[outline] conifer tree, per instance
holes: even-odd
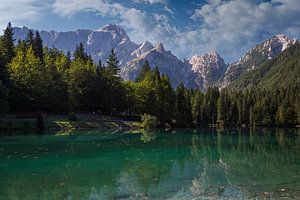
[[[113,48],[107,60],[105,70],[105,77],[108,81],[109,91],[109,104],[110,110],[109,108],[110,115],[113,115],[113,113],[117,108],[118,103],[122,102],[121,80],[119,73],[120,69],[118,65],[119,61],[118,60],[115,52]]]
[[[179,127],[184,127],[188,125],[191,121],[189,121],[191,112],[189,109],[189,106],[185,94],[186,90],[182,82],[176,89],[176,122]]]
[[[13,32],[10,21],[4,31],[3,37],[2,35],[0,38],[0,81],[2,81],[2,84],[8,88],[10,87],[9,84],[10,80],[9,82],[8,66],[12,59],[15,55],[14,40],[13,36]]]
[[[146,60],[141,69],[141,70],[136,79],[136,82],[139,82],[144,79],[145,75],[151,71],[151,70],[148,60]]]
[[[36,31],[35,38],[34,38],[32,43],[33,49],[34,52],[36,57],[40,59],[41,63],[44,63],[43,47],[43,42],[39,33],[39,31]]]
[[[34,39],[34,34],[32,30],[29,30],[29,31],[26,36],[24,42],[25,40],[25,43],[27,47],[28,48],[33,45]]]
[[[85,52],[84,47],[82,42],[80,42],[79,46],[76,46],[73,56],[74,56],[74,60],[75,59],[87,60],[87,54]]]

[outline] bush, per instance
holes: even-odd
[[[68,119],[71,121],[78,121],[78,118],[75,113],[71,113],[68,115]]]
[[[144,114],[142,117],[142,124],[143,128],[150,129],[152,128],[156,128],[157,127],[158,121],[156,116],[152,116],[148,114]]]

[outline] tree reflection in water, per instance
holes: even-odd
[[[70,136],[53,135],[43,136],[18,136],[2,137],[0,143],[0,199],[160,199],[242,199],[271,197],[269,198],[286,197],[290,199],[300,196],[300,142],[298,130],[288,129],[231,130],[224,130],[204,129],[200,130],[150,131],[143,131],[139,134],[133,134],[125,132],[110,133],[77,133]]]

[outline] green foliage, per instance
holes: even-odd
[[[142,117],[142,124],[143,128],[147,129],[156,128],[158,124],[158,120],[157,117],[149,115],[150,114],[144,114]]]
[[[300,85],[300,80],[299,76],[300,72],[300,45],[298,43],[287,49],[274,59],[266,62],[262,65],[257,68],[246,73],[241,76],[228,87],[235,89],[241,90],[245,88],[256,88],[266,89],[281,88],[281,87],[285,88],[288,86],[293,86]]]
[[[123,109],[124,103],[124,97],[123,90],[120,77],[119,74],[120,69],[118,64],[118,60],[114,50],[113,48],[107,60],[106,65],[102,70],[102,73],[106,81],[107,87],[107,96],[108,98],[107,105],[109,113],[112,116],[114,113],[119,111]]]
[[[151,69],[151,68],[148,61],[146,60],[143,66],[142,66],[141,70],[136,79],[136,82],[139,82],[143,80],[148,73],[150,73]]]
[[[73,56],[74,56],[75,60],[80,60],[84,61],[88,59],[88,55],[86,54],[84,50],[83,44],[84,43],[80,42],[79,46],[76,46]]]
[[[186,89],[182,83],[177,88],[173,90],[169,77],[159,72],[158,67],[151,68],[146,60],[135,82],[122,80],[119,74],[120,70],[116,54],[113,49],[104,66],[101,61],[97,64],[86,54],[82,43],[76,48],[73,60],[70,53],[66,54],[54,48],[43,47],[38,31],[35,36],[30,31],[24,41],[18,41],[17,46],[13,45],[13,35],[10,24],[5,33],[0,39],[0,78],[0,115],[8,112],[8,103],[13,112],[55,112],[59,113],[74,112],[99,112],[105,114],[139,118],[142,114],[147,113],[143,118],[146,124],[151,123],[161,127],[166,126],[185,127],[200,126],[219,123],[223,126],[250,125],[291,125],[300,124],[299,65],[300,45],[295,45],[285,51],[277,58],[266,63],[258,69],[248,73],[227,89],[220,91],[216,87],[210,88],[204,93],[197,89]]]
[[[38,31],[36,31],[35,37],[32,42],[32,45],[34,53],[37,58],[39,58],[40,62],[43,63],[44,63],[43,47],[43,42]]]
[[[177,126],[182,127],[190,126],[192,122],[192,118],[190,96],[189,92],[186,90],[182,82],[177,88],[176,91],[176,122]]]
[[[34,39],[34,34],[32,30],[29,30],[29,31],[26,36],[24,41],[27,47],[27,48],[33,45]]]
[[[0,80],[8,89],[10,86],[10,84],[8,70],[8,66],[12,59],[15,55],[15,49],[14,44],[13,33],[11,25],[11,23],[8,23],[8,25],[4,31],[3,37],[2,35],[0,38]]]
[[[45,68],[41,65],[40,61],[34,54],[32,47],[29,47],[24,55],[22,51],[17,51],[16,55],[12,61],[9,68],[10,76],[12,84],[12,88],[11,95],[14,100],[12,103],[17,107],[14,108],[20,109],[25,106],[28,110],[36,110],[43,109],[47,100],[48,95],[48,91],[46,90],[48,83],[46,77]]]

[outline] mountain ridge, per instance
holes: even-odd
[[[273,59],[290,46],[298,42],[296,39],[291,39],[286,36],[282,34],[277,34],[266,40],[258,44],[250,50],[243,56],[238,60],[234,62],[229,64],[227,69],[222,79],[218,82],[218,87],[221,88],[227,87],[232,82],[236,80],[240,76],[249,71],[257,68],[265,62],[269,60]]]
[[[182,60],[175,56],[172,52],[165,49],[162,43],[154,45],[148,40],[141,44],[137,44],[131,41],[125,30],[119,25],[113,24],[109,24],[93,31],[86,29],[79,29],[75,31],[60,32],[56,31],[39,31],[45,45],[58,48],[66,53],[68,51],[73,52],[77,45],[82,42],[87,53],[92,56],[95,62],[99,60],[105,61],[110,53],[111,49],[115,49],[116,53],[118,57],[121,70],[121,76],[126,80],[135,80],[135,79],[146,59],[152,67],[158,66],[160,71],[165,74],[169,75],[172,85],[176,88],[182,81],[188,88],[199,88],[205,91],[208,87],[215,86],[222,88],[226,87],[246,72],[256,68],[266,61],[274,58],[291,45],[298,41],[295,39],[291,39],[284,35],[278,34],[258,44],[250,50],[238,60],[227,65],[224,60],[215,50],[201,55],[194,55],[188,60]],[[14,30],[16,41],[19,39],[24,39],[29,30],[35,30],[24,27],[21,28],[15,27]]]

